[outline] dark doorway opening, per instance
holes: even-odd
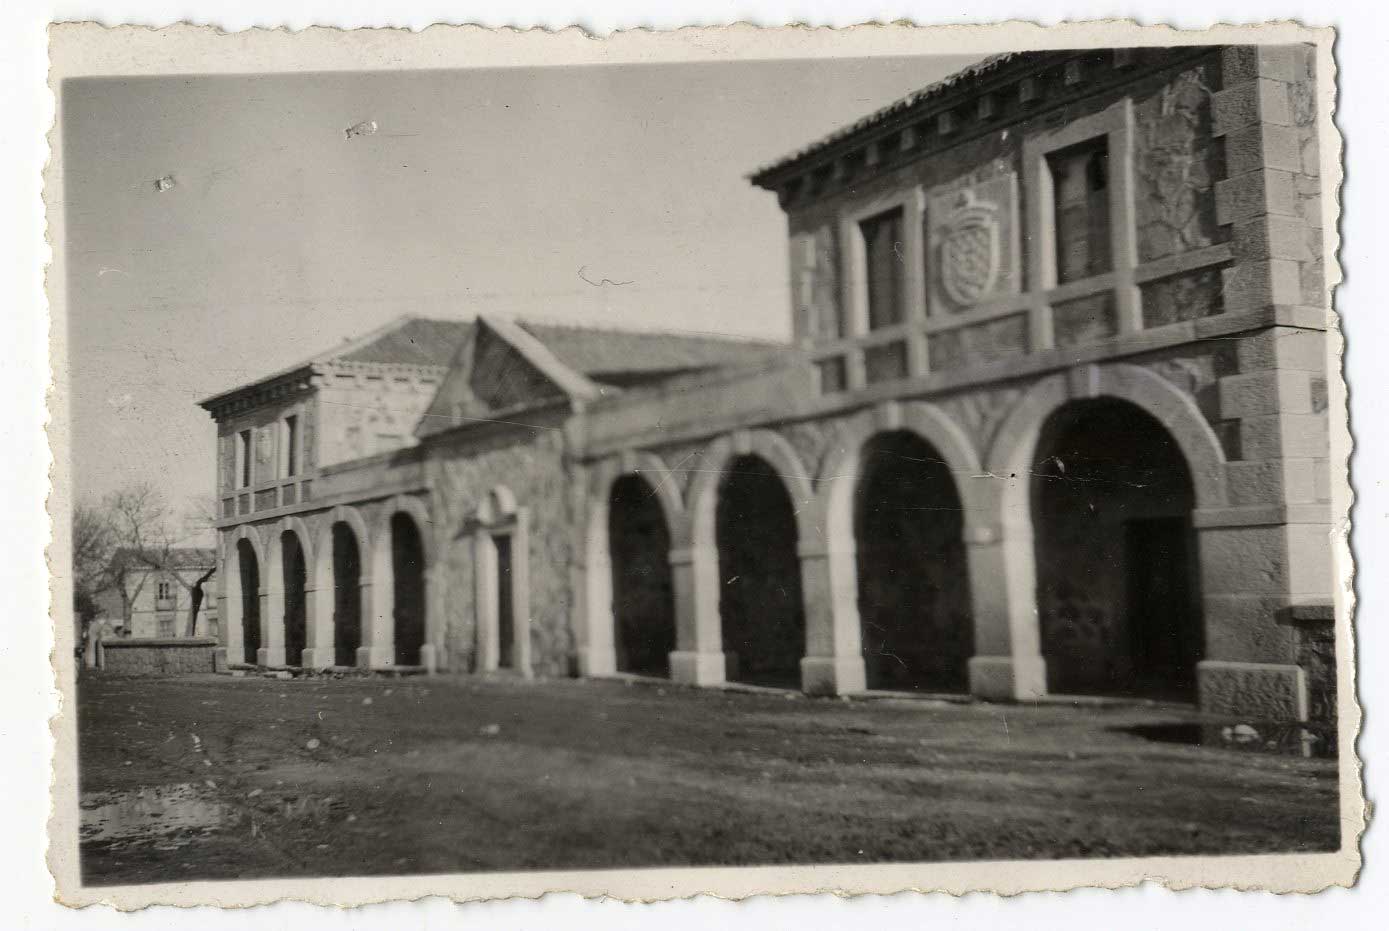
[[[420,651],[424,641],[425,628],[424,556],[422,539],[414,521],[408,514],[398,513],[391,518],[392,566],[394,583],[393,600],[394,634],[394,661],[396,665],[411,666],[420,665]]]
[[[304,555],[297,536],[293,531],[285,531],[281,536],[284,618],[284,661],[286,665],[295,666],[302,665],[302,657],[306,642],[307,627],[306,620],[306,568]]]
[[[613,614],[616,637],[616,660],[619,671],[657,676],[669,676],[669,653],[675,649],[676,639],[672,577],[669,559],[670,535],[662,508],[650,485],[638,476],[628,475],[619,478],[613,485],[609,501],[608,530],[612,575]]]
[[[1200,653],[1199,594],[1190,588],[1199,571],[1195,561],[1193,533],[1188,517],[1166,517],[1130,520],[1125,527],[1126,592],[1130,654],[1132,658],[1135,691],[1151,695],[1189,696],[1195,691],[1194,671]]]
[[[865,449],[855,514],[861,631],[868,688],[960,692],[968,689],[968,661],[973,654],[973,620],[966,552],[963,542],[963,512],[953,475],[936,450],[919,436],[903,431],[876,436]]]
[[[260,616],[260,587],[258,561],[254,549],[249,541],[243,539],[237,543],[237,553],[241,592],[243,662],[251,664],[258,663],[258,652],[261,645]]]
[[[339,521],[332,527],[332,548],[334,591],[334,664],[341,666],[355,665],[357,651],[361,644],[361,564],[360,551],[356,537],[349,525]]]
[[[512,537],[508,535],[498,535],[493,538],[496,555],[496,578],[498,657],[498,668],[511,669],[516,667],[515,646],[515,623],[514,610]]]
[[[1037,568],[1037,597],[1049,689],[1056,692],[1125,695],[1184,700],[1194,697],[1195,667],[1202,654],[1201,600],[1196,541],[1190,518],[1195,499],[1189,469],[1173,438],[1157,420],[1132,403],[1109,398],[1071,403],[1056,412],[1044,425],[1032,474],[1032,502]]]
[[[797,545],[797,525],[792,501],[774,468],[758,456],[743,456],[733,460],[720,484],[716,512],[716,542],[718,553],[723,650],[728,658],[730,678],[744,682],[789,687],[800,684],[799,663],[805,648],[805,623]]]

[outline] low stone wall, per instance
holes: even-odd
[[[1308,717],[1310,721],[1334,724],[1337,720],[1337,693],[1334,609],[1330,604],[1297,606],[1287,609],[1280,620],[1294,630],[1298,664],[1307,675]]]
[[[135,675],[172,676],[221,671],[219,665],[218,639],[205,638],[126,638],[102,640],[98,647],[98,665],[105,673],[113,675]]]

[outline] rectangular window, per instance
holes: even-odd
[[[162,601],[172,599],[172,588],[171,583],[164,581],[158,582],[157,593],[157,598]]]
[[[860,222],[859,226],[864,248],[866,287],[867,324],[870,331],[898,324],[904,319],[906,255],[905,257],[903,211],[898,208]]]
[[[847,386],[847,375],[845,359],[841,357],[832,357],[821,360],[816,363],[819,379],[820,394],[832,394],[844,391]]]
[[[238,473],[239,487],[250,487],[252,472],[252,442],[250,430],[243,430],[238,434],[237,443]]]
[[[299,441],[298,418],[297,414],[285,417],[284,426],[284,440],[286,449],[285,456],[285,476],[294,476],[298,470],[298,447]]]
[[[1051,154],[1047,158],[1053,181],[1057,283],[1065,283],[1102,274],[1112,269],[1110,237],[1109,166],[1107,138],[1101,137]]]

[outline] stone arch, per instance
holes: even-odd
[[[876,438],[902,434],[918,439],[937,454],[954,480],[954,491],[962,508],[966,536],[983,509],[985,488],[978,480],[982,471],[979,455],[965,431],[944,411],[927,401],[887,402],[845,420],[822,460],[817,480],[816,518],[824,533],[819,547],[804,545],[807,557],[823,557],[828,581],[824,585],[827,604],[810,612],[808,637],[814,657],[834,657],[838,664],[837,678],[853,685],[863,679],[862,622],[859,602],[861,584],[856,533],[856,502],[864,479],[865,453]]]
[[[1194,399],[1159,375],[1133,364],[1118,363],[1104,366],[1084,366],[1069,373],[1050,376],[1029,387],[1019,402],[1010,410],[999,429],[987,459],[990,476],[1007,481],[1009,504],[1017,494],[1017,476],[1027,474],[1042,427],[1054,412],[1070,401],[1109,397],[1134,403],[1163,425],[1172,436],[1189,465],[1198,508],[1217,508],[1226,505],[1225,457],[1217,436],[1198,408]]]
[[[999,543],[993,575],[1003,580],[991,594],[999,621],[992,634],[980,632],[991,641],[983,653],[1010,653],[1016,665],[1019,656],[1032,665],[1030,694],[1044,694],[1049,676],[1042,661],[1042,635],[1038,596],[1037,529],[1034,524],[1033,471],[1043,433],[1053,416],[1075,402],[1121,401],[1134,406],[1164,430],[1186,466],[1194,508],[1216,509],[1226,506],[1225,456],[1216,436],[1192,398],[1154,372],[1131,364],[1083,365],[1063,374],[1052,375],[1029,387],[1001,424],[988,458],[988,472],[994,492],[981,533]]]
[[[610,675],[617,671],[617,625],[613,602],[614,596],[612,548],[610,530],[612,494],[620,478],[633,476],[642,479],[659,506],[670,540],[674,540],[685,524],[685,512],[679,489],[671,479],[670,471],[660,457],[650,452],[625,452],[622,456],[601,461],[590,470],[587,498],[588,517],[585,538],[585,628],[577,633],[576,639],[582,645],[580,651],[581,674],[589,676]]]
[[[310,641],[312,654],[305,658],[304,665],[322,668],[331,665],[350,665],[356,661],[355,653],[350,657],[337,655],[335,644],[338,634],[336,615],[344,596],[339,590],[336,565],[340,555],[335,544],[335,529],[340,525],[346,526],[357,548],[358,590],[353,595],[357,600],[359,621],[366,616],[369,599],[370,571],[370,538],[366,521],[356,507],[340,505],[320,515],[319,531],[316,538],[313,583],[315,594]]]
[[[755,455],[768,462],[777,473],[796,507],[797,523],[801,540],[814,537],[813,508],[814,500],[813,479],[790,442],[773,430],[757,429],[737,432],[720,438],[711,443],[700,457],[699,470],[690,488],[688,510],[688,545],[694,548],[714,546],[714,524],[718,485],[728,464],[740,456]]]
[[[314,616],[311,566],[315,566],[313,539],[308,527],[299,516],[284,517],[270,527],[270,537],[266,547],[267,557],[261,573],[265,595],[262,622],[262,637],[259,660],[261,665],[283,665],[286,661],[286,624],[287,608],[294,613],[303,610],[307,629],[307,619]],[[294,537],[304,563],[304,585],[302,591],[287,591],[284,583],[286,567],[283,540],[287,533]],[[299,597],[304,599],[302,604],[298,602]]]
[[[772,430],[740,430],[713,441],[703,453],[689,495],[686,546],[681,548],[678,535],[671,556],[679,575],[686,572],[682,564],[689,565],[689,608],[677,603],[677,614],[688,609],[689,619],[679,623],[681,640],[677,654],[672,657],[672,673],[679,679],[707,684],[722,683],[730,671],[723,643],[722,593],[720,557],[717,535],[720,486],[730,464],[743,457],[754,456],[767,464],[788,496],[795,527],[791,557],[798,558],[800,547],[821,536],[816,518],[813,479],[789,441]],[[797,595],[802,591],[798,568],[790,586]]]
[[[358,665],[376,668],[395,665],[397,661],[396,622],[398,583],[416,585],[416,580],[397,579],[394,565],[397,555],[392,524],[397,515],[404,515],[412,521],[422,550],[418,584],[422,587],[418,610],[423,611],[424,641],[417,662],[429,665],[423,647],[429,643],[428,578],[434,564],[435,526],[426,503],[416,496],[396,495],[383,504],[372,527],[369,554],[363,561],[369,568],[371,609],[364,621],[363,645],[358,652]]]
[[[242,524],[226,535],[222,559],[222,593],[219,614],[222,631],[222,641],[226,648],[229,663],[257,663],[257,655],[246,655],[247,640],[245,626],[248,612],[256,628],[252,643],[259,646],[263,632],[259,629],[262,615],[261,604],[264,590],[265,547],[254,525]],[[241,548],[243,542],[248,545],[254,560],[256,575],[253,592],[247,592],[243,587]],[[249,612],[247,602],[248,597],[254,599]]]

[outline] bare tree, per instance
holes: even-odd
[[[199,495],[189,499],[185,510],[184,524],[187,534],[199,543],[212,542],[215,536],[218,502],[214,495]],[[188,589],[190,598],[187,637],[196,636],[197,621],[202,604],[206,596],[204,586],[216,572],[216,558],[211,566],[190,585],[178,575],[179,582]]]
[[[98,597],[110,584],[108,573],[115,544],[114,530],[103,507],[89,503],[78,503],[72,513],[72,568],[74,615],[78,625],[78,643],[84,642],[89,628],[99,611]]]
[[[169,511],[161,493],[149,483],[138,483],[111,493],[103,500],[103,507],[111,526],[116,545],[109,569],[110,585],[120,594],[124,624],[129,628],[134,604],[153,572],[165,569],[171,561],[172,540],[168,531]]]

